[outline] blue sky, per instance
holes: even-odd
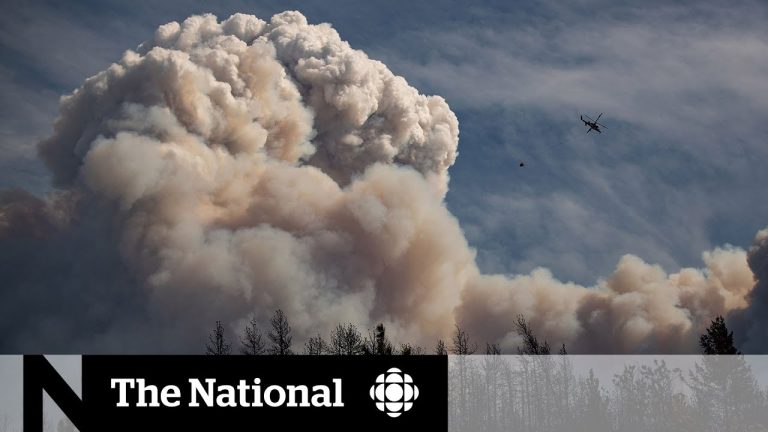
[[[266,18],[286,9],[298,9],[313,23],[330,22],[351,45],[382,61],[423,93],[444,95],[460,122],[459,158],[452,170],[447,206],[459,220],[484,272],[526,273],[538,266],[548,267],[558,279],[590,284],[609,274],[622,254],[633,253],[672,272],[681,266],[700,266],[702,251],[727,243],[747,247],[757,230],[767,226],[768,202],[765,198],[768,122],[768,5],[756,2],[693,2],[685,3],[641,2],[620,5],[608,1],[548,2],[371,2],[349,1],[309,2],[132,1],[28,2],[5,5],[0,22],[0,187],[25,188],[41,195],[50,190],[46,172],[35,156],[35,142],[50,132],[60,97],[152,35],[157,25],[207,11],[223,17],[239,11]],[[603,111],[604,135],[586,135],[578,114],[595,115]]]

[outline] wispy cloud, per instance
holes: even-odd
[[[620,253],[633,252],[671,268],[696,261],[700,250],[726,241],[746,245],[768,211],[762,187],[768,180],[763,163],[768,154],[763,138],[768,135],[768,80],[768,32],[763,24],[768,10],[763,4],[742,2],[741,7],[708,5],[638,7],[590,2],[576,5],[542,4],[541,15],[529,14],[506,21],[489,18],[487,24],[474,23],[399,35],[413,44],[411,50],[381,50],[375,54],[421,88],[444,96],[458,112],[462,128],[461,157],[455,169],[449,201],[473,240],[494,270],[505,260],[508,272],[529,268],[530,260],[541,259],[563,277],[588,278],[588,267],[607,269]],[[603,113],[608,132],[598,137],[585,136],[577,115]],[[578,265],[563,265],[561,243],[571,243]],[[514,171],[517,159],[529,159],[526,171]],[[569,214],[569,201],[585,212],[583,217]],[[512,248],[521,251],[498,257]],[[512,203],[527,203],[522,209]]]

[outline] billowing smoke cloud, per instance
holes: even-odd
[[[510,279],[498,276],[481,276],[473,280],[463,292],[462,302],[457,311],[458,318],[489,340],[500,340],[503,346],[512,347],[519,345],[513,326],[517,314],[528,316],[534,328],[542,331],[550,341],[564,341],[574,352],[597,353],[658,352],[691,352],[697,349],[698,336],[714,316],[747,307],[746,298],[754,284],[743,249],[726,248],[703,253],[707,270],[686,268],[668,276],[659,266],[651,265],[632,255],[624,256],[611,276],[594,287],[585,287],[556,281],[546,269],[535,270],[529,275]]]
[[[743,250],[728,247],[704,253],[705,270],[684,269],[672,275],[629,254],[621,259],[614,274],[593,288],[556,281],[545,268],[517,277],[481,275],[456,219],[447,210],[443,201],[448,185],[448,169],[457,157],[458,121],[442,97],[421,95],[382,64],[351,48],[328,24],[310,25],[298,12],[284,12],[267,22],[241,13],[220,22],[211,14],[161,26],[153,37],[63,99],[53,135],[39,145],[40,153],[61,192],[45,201],[21,192],[7,193],[0,198],[0,276],[4,282],[0,328],[6,336],[0,344],[4,351],[198,352],[213,320],[224,320],[234,332],[252,315],[265,324],[276,307],[285,310],[300,340],[345,321],[369,327],[383,321],[395,339],[429,346],[450,335],[457,322],[479,341],[498,342],[511,351],[517,344],[513,322],[521,312],[548,341],[566,343],[572,352],[693,351],[697,335],[714,315],[747,309],[754,281]]]
[[[750,305],[747,309],[734,311],[733,317],[736,324],[737,337],[741,340],[744,352],[757,352],[762,353],[766,352],[768,343],[768,228],[759,231],[752,246],[748,252],[748,263],[756,279],[756,285],[747,298]]]

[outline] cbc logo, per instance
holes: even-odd
[[[399,417],[402,413],[411,409],[413,405],[413,401],[417,399],[419,394],[418,386],[414,385],[411,376],[403,372],[397,368],[390,368],[385,374],[381,374],[377,377],[375,385],[371,386],[370,391],[370,396],[376,403],[377,408],[391,417]]]

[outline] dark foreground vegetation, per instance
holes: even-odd
[[[256,319],[252,318],[242,331],[239,342],[239,353],[245,355],[287,355],[294,354],[317,355],[415,355],[430,354],[445,355],[449,354],[460,355],[482,354],[491,355],[501,355],[502,351],[499,345],[494,343],[486,343],[484,352],[479,350],[478,343],[470,341],[470,336],[460,326],[456,326],[449,346],[442,340],[438,340],[431,352],[420,346],[405,342],[396,345],[387,336],[385,326],[381,323],[364,334],[352,323],[340,323],[332,331],[327,340],[319,333],[309,338],[298,352],[292,345],[292,329],[284,312],[278,308],[270,320],[270,327],[266,334],[260,329]],[[709,355],[724,354],[731,355],[740,354],[734,344],[733,332],[729,331],[722,316],[717,316],[700,337],[699,343],[702,353]],[[540,341],[524,316],[518,315],[516,323],[516,330],[522,341],[516,352],[507,354],[546,355],[552,354],[550,345],[546,340]],[[218,320],[210,334],[205,348],[208,355],[226,355],[233,354],[232,344],[227,340],[222,322]],[[566,345],[562,344],[558,350],[558,354],[567,355]]]

